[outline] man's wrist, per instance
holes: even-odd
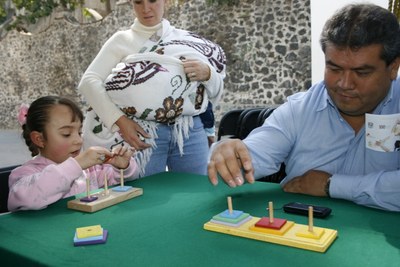
[[[330,197],[330,184],[331,178],[330,176],[327,180],[327,182],[326,182],[324,190],[327,196]]]

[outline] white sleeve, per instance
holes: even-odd
[[[124,114],[112,101],[106,92],[104,82],[115,66],[125,57],[131,53],[133,49],[129,46],[133,41],[133,35],[126,31],[116,33],[108,39],[87,69],[82,78],[78,87],[79,92],[83,95],[88,103],[105,124],[107,128],[114,132],[118,130],[118,127],[114,123]]]

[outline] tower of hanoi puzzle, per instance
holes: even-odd
[[[278,218],[274,218],[273,211],[273,204],[269,201],[269,217],[264,217],[260,218],[251,216],[243,211],[233,210],[231,197],[228,197],[228,209],[216,215],[208,222],[204,224],[204,229],[221,233],[267,242],[294,247],[309,250],[320,252],[325,252],[333,242],[337,236],[337,230],[318,227],[314,227],[313,222],[313,207],[309,206],[309,218],[308,225],[297,224],[293,222]]]
[[[121,169],[120,185],[112,188],[109,191],[107,176],[104,179],[104,189],[100,192],[94,194],[90,194],[90,190],[89,179],[87,181],[86,196],[81,198],[74,199],[67,202],[67,208],[91,213],[97,211],[119,203],[133,198],[139,196],[143,194],[143,188],[135,188],[131,186],[125,186],[124,183],[123,172]]]

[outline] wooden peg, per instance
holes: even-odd
[[[232,204],[232,200],[230,196],[228,197],[227,198],[228,206],[229,214],[232,214],[233,212]]]
[[[97,200],[98,198],[98,197],[94,195],[92,197],[90,194],[90,179],[91,178],[87,177],[86,182],[86,197],[80,198],[80,200],[78,201],[85,202],[92,202]]]
[[[104,179],[104,185],[105,195],[108,195],[108,178],[107,174],[105,174]]]
[[[89,176],[86,180],[86,189],[87,197],[89,200],[90,196],[90,179]]]
[[[313,208],[314,207],[310,206],[308,208],[308,219],[309,217],[308,224],[308,230],[309,232],[313,232]]]
[[[124,187],[124,180],[123,169],[120,169],[120,186],[123,187]]]
[[[125,186],[124,183],[124,172],[121,168],[120,173],[120,186],[113,187],[112,190],[113,191],[124,192],[128,191],[132,189],[132,186]]]
[[[269,212],[269,221],[271,224],[274,223],[274,219],[273,206],[273,202],[271,201],[270,200],[268,208]]]

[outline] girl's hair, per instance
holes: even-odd
[[[39,150],[37,146],[33,143],[30,137],[30,133],[34,130],[43,134],[44,139],[46,139],[45,127],[49,120],[50,114],[50,109],[56,105],[64,105],[70,108],[72,112],[72,121],[75,121],[77,117],[83,123],[83,113],[75,102],[67,98],[56,96],[45,96],[35,100],[30,106],[27,113],[26,118],[26,123],[22,125],[23,132],[22,135],[25,140],[25,142],[31,152],[31,156],[35,156],[39,154]]]

